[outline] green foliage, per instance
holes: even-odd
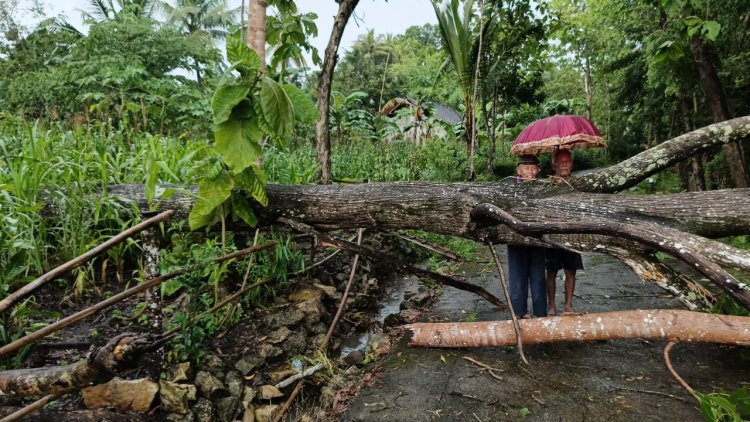
[[[750,312],[742,306],[735,302],[730,296],[726,294],[722,294],[710,310],[710,313],[719,314],[742,316],[750,316]]]
[[[706,421],[713,422],[741,422],[745,420],[743,416],[750,415],[750,396],[745,386],[730,393],[725,393],[721,392],[717,393],[704,394],[696,391],[695,394],[700,400],[700,407],[701,413]]]
[[[246,196],[255,200],[264,207],[267,203],[265,192],[265,174],[256,164],[261,154],[261,146],[265,139],[270,138],[280,143],[291,135],[296,123],[295,118],[314,119],[314,105],[294,87],[279,83],[260,73],[260,60],[255,52],[242,42],[239,31],[227,41],[227,55],[233,62],[231,67],[239,72],[239,77],[228,73],[217,88],[211,102],[215,128],[214,132],[216,149],[223,164],[210,163],[210,170],[200,181],[198,198],[189,216],[190,227],[194,230],[223,220],[230,214],[252,226],[256,224],[257,220],[251,208],[247,205]]]

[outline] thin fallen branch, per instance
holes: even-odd
[[[489,241],[489,247],[499,273],[499,278],[502,290],[503,290],[507,303],[511,303],[511,299],[508,285],[506,281],[505,274],[501,261],[494,248],[493,244]],[[528,364],[528,361],[524,354],[523,349],[519,323],[513,307],[509,306],[510,315],[513,323],[513,327],[516,335],[516,341],[519,355],[524,363]]]
[[[326,350],[327,345],[336,327],[338,322],[346,307],[348,297],[351,286],[355,277],[360,255],[356,254],[353,260],[351,267],[350,275],[336,313],[330,325],[326,335],[319,348],[322,351]],[[364,229],[358,229],[357,238],[357,245],[361,245],[363,233]]]
[[[408,241],[417,245],[421,247],[444,256],[454,261],[462,262],[464,260],[451,251],[445,248],[430,243],[420,238],[403,233],[396,233],[396,236],[404,240]]]
[[[307,377],[324,368],[326,366],[321,363],[308,368],[303,371],[288,378],[282,381],[275,385],[276,389],[281,389],[286,387],[299,380]]]
[[[750,345],[750,317],[733,316],[678,310],[631,310],[624,311],[526,319],[519,321],[523,343],[530,344],[591,341],[617,339],[645,339],[676,340],[686,342],[706,342],[741,345]],[[512,346],[516,344],[515,334],[510,320],[466,323],[421,323],[409,324],[404,327],[412,332],[410,346],[443,348]]]
[[[671,398],[687,403],[688,400],[674,395],[662,392],[649,390],[637,389],[619,386],[611,386],[608,388],[621,390],[626,391],[643,393],[648,394],[658,395]]]
[[[738,280],[718,265],[697,252],[682,241],[680,235],[681,233],[665,227],[660,227],[653,225],[638,225],[602,219],[592,223],[564,222],[542,222],[536,223],[522,222],[506,211],[490,203],[483,203],[474,207],[471,213],[472,220],[481,221],[490,221],[502,224],[519,233],[529,236],[541,236],[545,234],[556,233],[604,234],[617,236],[636,241],[655,249],[664,251],[688,264],[707,277],[731,296],[746,309],[750,309],[750,287]]]
[[[0,420],[0,422],[14,422],[20,420],[26,416],[27,416],[42,408],[51,401],[56,399],[63,394],[52,394],[44,397],[28,405],[5,417]]]
[[[143,291],[156,286],[168,280],[183,275],[201,267],[200,265],[195,265],[185,269],[179,270],[167,275],[160,276],[149,280],[139,285],[124,291],[92,306],[69,316],[32,333],[0,348],[0,356],[4,355],[36,341],[65,327],[90,316],[119,302]],[[212,262],[219,263],[275,246],[277,242],[273,241],[257,246],[248,248],[225,255],[214,259]]]
[[[468,361],[482,368],[487,371],[494,378],[498,380],[502,380],[504,379],[493,372],[495,371],[504,371],[501,369],[491,367],[472,358],[464,355],[463,359]]]
[[[666,365],[669,371],[672,375],[700,404],[700,399],[693,389],[688,385],[686,381],[675,371],[672,365],[670,360],[669,353],[673,346],[677,344],[677,341],[673,340],[668,343],[664,349],[663,353]]]
[[[273,418],[273,422],[277,422],[281,421],[284,416],[295,399],[300,392],[305,383],[305,380],[300,380],[292,392],[287,400],[279,410]]]
[[[281,217],[276,220],[288,225],[296,230],[307,233],[314,234],[323,240],[333,245],[338,248],[346,250],[384,262],[390,263],[392,267],[400,268],[419,277],[430,279],[442,285],[456,288],[474,293],[484,298],[501,310],[507,309],[507,305],[483,288],[460,280],[431,271],[419,268],[407,263],[395,256],[382,252],[373,249],[363,245],[359,245],[330,236],[311,226],[285,217]]]
[[[310,271],[314,268],[323,264],[341,252],[342,249],[336,249],[336,250],[321,260],[314,263],[308,266],[301,270],[288,274],[289,277],[295,277],[303,274]],[[351,236],[347,241],[351,242],[357,237],[356,233],[355,235]],[[315,235],[309,235],[313,237]]]
[[[168,210],[146,220],[131,228],[126,230],[79,256],[59,266],[20,288],[0,301],[0,312],[3,312],[20,299],[44,284],[58,277],[62,274],[83,264],[89,260],[110,249],[130,237],[158,223],[168,219],[174,215],[176,211]]]

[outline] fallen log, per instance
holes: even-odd
[[[124,369],[131,366],[146,352],[154,348],[154,343],[143,337],[131,334],[121,334],[108,342],[105,346],[95,349],[84,359],[75,363],[67,365],[4,371],[0,372],[0,394],[11,397],[28,397],[70,393],[86,387],[103,383],[113,378],[115,374]]]
[[[520,321],[522,342],[528,344],[563,342],[575,342],[620,339],[648,339],[671,340],[682,342],[707,342],[740,345],[750,345],[750,317],[733,316],[678,310],[631,310],[623,311],[525,319]],[[449,348],[513,346],[517,343],[511,320],[464,323],[417,323],[404,326],[411,334],[409,345],[415,347]]]

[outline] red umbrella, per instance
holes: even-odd
[[[516,155],[536,154],[556,151],[560,149],[570,149],[600,147],[607,146],[599,131],[593,123],[584,117],[573,115],[555,115],[534,122],[525,127],[513,143],[510,153]]]

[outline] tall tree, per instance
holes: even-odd
[[[330,157],[331,146],[330,141],[330,115],[329,117],[331,89],[334,71],[338,57],[338,49],[347,23],[360,0],[338,0],[339,7],[325,52],[323,64],[318,81],[317,96],[317,109],[319,116],[316,126],[317,143],[316,150],[316,159],[318,166],[318,181],[323,184],[327,184],[331,182],[332,177]]]
[[[474,176],[473,171],[474,143],[473,139],[475,114],[475,88],[477,55],[480,45],[479,26],[483,27],[483,31],[489,32],[493,22],[489,20],[480,25],[476,25],[474,21],[474,0],[450,0],[443,8],[441,0],[432,0],[440,31],[443,49],[448,57],[447,61],[455,73],[456,80],[463,94],[465,139],[467,147],[467,155],[470,164],[468,170],[467,179],[471,180]]]
[[[83,19],[92,22],[98,22],[115,19],[119,15],[126,14],[141,18],[142,17],[152,17],[157,5],[157,0],[89,0],[88,10],[83,12]]]
[[[158,5],[167,16],[167,23],[174,25],[182,32],[188,36],[206,45],[214,45],[214,40],[226,39],[228,27],[235,23],[238,15],[238,9],[230,9],[226,0],[177,0],[174,6],[165,1],[159,1]],[[196,77],[200,84],[202,77],[202,70],[194,58]]]

